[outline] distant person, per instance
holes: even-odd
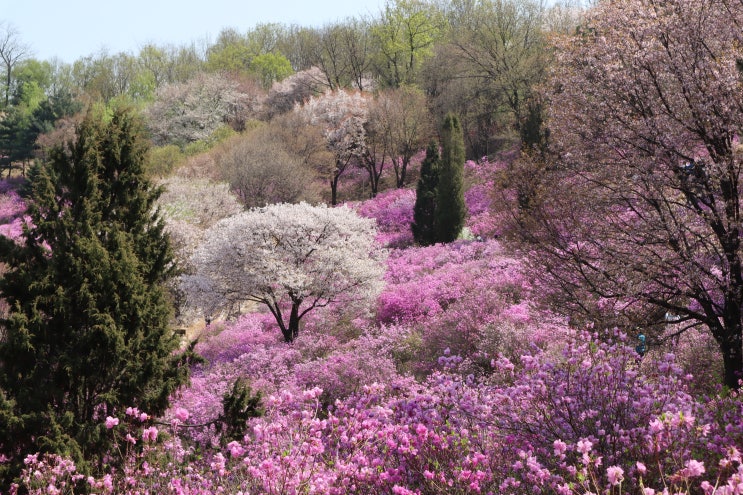
[[[641,359],[646,354],[647,350],[646,337],[644,334],[640,333],[638,336],[639,343],[635,348],[636,351],[639,356],[638,360],[639,359]]]

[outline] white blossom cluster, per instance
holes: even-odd
[[[365,144],[365,132],[364,125],[368,118],[368,99],[363,93],[343,90],[328,91],[322,95],[310,98],[305,104],[295,110],[305,117],[312,124],[321,126],[329,148],[334,154],[338,163],[346,163],[352,156],[360,156],[363,152]]]
[[[229,190],[229,186],[225,183],[217,183],[204,179],[188,179],[177,177],[172,177],[160,183],[164,190],[158,201],[158,205],[166,224],[166,228],[176,249],[176,253],[182,261],[186,261],[201,240],[205,231],[218,221],[242,211],[242,207],[238,200]]]
[[[360,217],[352,210],[346,207],[313,206],[306,203],[293,204],[277,204],[243,212],[220,221],[207,231],[203,243],[198,247],[191,260],[196,272],[184,278],[184,289],[190,302],[201,307],[206,314],[230,308],[248,300],[266,305],[272,310],[295,306],[302,315],[311,310],[335,302],[372,301],[382,288],[383,264],[383,253],[374,241],[376,229],[373,220]]]

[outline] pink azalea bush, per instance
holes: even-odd
[[[478,161],[469,160],[465,164],[465,174],[471,184],[465,192],[465,202],[468,212],[466,226],[474,236],[484,238],[499,237],[503,232],[504,219],[503,218],[504,212],[500,209],[495,208],[493,203],[495,186],[498,175],[503,173],[507,167],[507,162],[501,158],[491,163],[488,157],[484,157]]]
[[[99,493],[313,493],[317,494],[372,493],[540,493],[661,493],[669,486],[677,493],[738,493],[742,473],[739,438],[729,433],[743,423],[740,414],[726,425],[715,418],[719,404],[700,403],[686,393],[686,378],[670,354],[656,360],[639,360],[620,333],[609,336],[583,334],[559,356],[535,350],[514,363],[502,357],[493,360],[491,371],[478,375],[462,374],[463,359],[452,355],[442,357],[442,368],[421,381],[398,377],[389,382],[366,385],[324,410],[321,388],[285,389],[266,396],[264,416],[249,420],[244,439],[198,451],[180,438],[190,424],[158,424],[132,410],[108,431],[120,439],[122,458],[103,478],[80,479],[68,461],[51,457],[30,458],[23,480],[32,493],[52,493],[74,482],[85,482]],[[740,405],[740,399],[732,396],[729,400]]]
[[[565,335],[567,326],[560,319],[539,310],[538,305],[532,301],[532,288],[518,261],[507,254],[501,244],[495,240],[480,241],[458,241],[452,244],[410,248],[393,252],[388,259],[387,284],[378,300],[377,319],[382,324],[397,324],[415,329],[419,335],[422,343],[418,366],[419,372],[430,368],[445,350],[467,357],[479,354],[487,358],[501,352],[516,358],[522,350],[531,345],[546,346],[559,341],[554,338]]]
[[[370,352],[362,346],[353,346],[347,350],[342,348],[322,358],[304,362],[299,364],[294,367],[295,380],[302,389],[311,389],[318,388],[323,391],[320,396],[321,403],[325,406],[333,405],[336,401],[360,392],[366,384],[375,382],[389,383],[398,375],[393,361],[388,357],[376,353]]]
[[[18,188],[22,182],[16,179],[11,179],[0,181],[0,234],[15,240],[21,237],[24,222],[28,221],[28,217],[25,215],[26,207],[25,203],[18,193]]]
[[[323,333],[309,324],[292,345],[287,345],[280,339],[271,316],[263,313],[253,313],[244,316],[232,324],[214,323],[212,333],[196,346],[196,350],[206,361],[192,370],[191,386],[182,390],[174,397],[173,406],[165,419],[177,418],[177,411],[181,409],[189,411],[190,423],[210,425],[188,431],[187,435],[200,443],[216,445],[219,441],[216,425],[212,424],[222,411],[222,399],[238,378],[247,378],[252,389],[268,395],[286,391],[298,393],[303,390],[322,387],[322,403],[327,406],[358,391],[371,380],[389,382],[397,377],[396,365],[388,355],[392,348],[385,336],[375,337],[377,331],[373,330],[360,339],[353,339],[344,343]]]
[[[411,227],[413,220],[413,209],[415,202],[415,190],[409,189],[393,189],[379,193],[375,198],[354,205],[360,216],[377,219],[377,240],[382,245],[394,248],[403,248],[413,244],[413,237]]]

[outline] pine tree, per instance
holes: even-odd
[[[0,322],[4,334],[0,346],[0,390],[3,408],[0,425],[0,451],[14,456],[1,478],[4,485],[27,453],[43,450],[70,455],[84,466],[106,451],[108,438],[101,419],[131,405],[156,415],[167,409],[169,395],[187,379],[187,353],[174,355],[177,343],[168,326],[171,310],[163,284],[174,272],[171,248],[161,220],[153,208],[160,191],[152,188],[145,176],[146,143],[139,120],[129,111],[121,108],[108,118],[91,112],[78,129],[78,136],[68,152],[62,146],[52,150],[50,162],[35,169],[29,181],[29,215],[32,221],[24,233],[24,245],[16,245],[4,238],[0,244],[0,259],[10,267],[0,283],[0,292],[11,308],[8,317]]]
[[[463,133],[459,120],[454,114],[448,114],[445,118],[441,134],[441,143],[442,153],[440,163],[434,226],[437,242],[452,242],[457,238],[464,226],[466,210],[463,187],[463,173],[465,157]]]
[[[434,228],[435,209],[439,176],[439,155],[438,144],[433,140],[429,145],[426,151],[426,156],[421,165],[420,177],[417,184],[416,193],[416,201],[414,207],[414,220],[411,228],[415,239],[417,243],[424,246],[434,244],[436,240]]]

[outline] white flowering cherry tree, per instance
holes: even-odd
[[[335,167],[329,181],[331,189],[331,202],[334,206],[338,201],[338,186],[341,176],[352,163],[357,163],[366,150],[366,136],[365,125],[368,119],[368,110],[369,98],[366,94],[356,91],[336,90],[338,91],[328,91],[322,95],[310,98],[303,105],[295,107],[295,111],[309,123],[320,127],[325,138],[327,149],[334,155]]]
[[[204,242],[195,252],[192,259],[196,274],[184,278],[185,289],[193,300],[207,312],[230,308],[242,302],[251,301],[267,306],[276,319],[286,342],[291,342],[298,336],[301,319],[312,310],[333,303],[347,303],[373,300],[382,288],[383,252],[374,242],[376,228],[373,220],[363,218],[347,207],[331,208],[300,203],[296,204],[278,204],[246,211],[220,221],[208,231]]]

